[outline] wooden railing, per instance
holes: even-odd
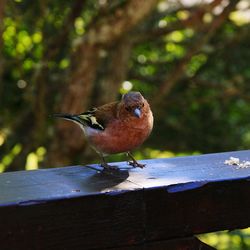
[[[52,169],[4,173],[0,175],[0,249],[124,249],[171,249],[213,249],[198,240],[195,235],[218,230],[244,228],[250,226],[250,168],[237,168],[237,166],[223,164],[232,156],[244,160],[250,160],[250,151],[233,152],[174,158],[145,160],[146,168],[142,169],[132,169],[125,163],[118,163],[121,171],[105,172],[99,172],[86,166],[76,166]],[[92,165],[93,168],[100,169],[97,165]]]

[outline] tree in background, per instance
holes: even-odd
[[[249,17],[250,7],[248,1],[243,0],[183,1],[138,0],[60,1],[36,1],[17,0],[0,2],[0,46],[2,53],[0,59],[0,145],[1,170],[10,171],[24,169],[28,156],[34,152],[39,157],[44,156],[45,166],[61,166],[69,164],[90,162],[92,156],[78,127],[66,122],[53,120],[51,114],[59,112],[78,113],[118,98],[122,94],[131,89],[141,91],[150,100],[155,116],[155,130],[145,146],[150,148],[175,151],[197,151],[204,152],[234,150],[250,146],[250,125],[248,115],[250,111],[249,98],[250,61],[249,38],[250,34]]]

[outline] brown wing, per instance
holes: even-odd
[[[113,103],[106,104],[101,106],[97,108],[95,112],[95,116],[98,122],[103,125],[104,129],[106,127],[109,122],[115,119],[116,119],[117,113],[117,108],[118,102],[111,102]]]
[[[97,108],[93,108],[85,112],[80,114],[77,116],[85,125],[95,129],[102,130],[104,130],[109,122],[114,119],[116,118],[117,108],[117,106],[118,102],[114,102],[112,103],[106,104]]]

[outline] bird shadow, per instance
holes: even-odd
[[[128,179],[129,175],[129,168],[109,170],[98,169],[91,166],[90,169],[95,171],[95,173],[89,174],[88,177],[83,180],[82,181],[81,185],[84,190],[88,190],[90,192],[99,192],[107,190],[111,191],[116,189],[115,187],[122,183],[123,188],[130,188],[131,190],[131,183],[126,181]],[[88,168],[90,166],[84,166]]]

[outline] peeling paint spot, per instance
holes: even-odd
[[[170,193],[182,192],[184,191],[196,189],[201,187],[207,184],[209,182],[205,181],[201,181],[203,182],[192,182],[179,184],[175,185],[171,185],[167,187],[167,191]]]

